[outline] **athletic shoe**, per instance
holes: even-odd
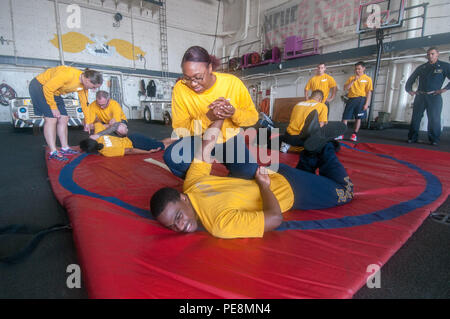
[[[274,127],[275,125],[272,119],[264,113],[262,111],[261,113],[263,120],[265,120],[270,126]]]
[[[281,143],[280,152],[285,153],[287,153],[291,146],[292,145],[290,145],[286,143],[283,142]]]
[[[61,148],[60,151],[61,154],[64,155],[68,156],[80,154],[81,153],[77,151],[69,148],[65,150]]]
[[[324,126],[317,132],[313,134],[305,141],[304,145],[304,149],[308,151],[313,152],[319,153],[327,143],[333,141],[338,137],[342,135],[347,130],[347,125],[341,122],[330,122]]]
[[[357,142],[357,135],[356,134],[352,134],[350,140],[356,142]]]
[[[343,140],[344,136],[345,135],[341,135],[337,137],[336,136],[335,140]]]
[[[258,122],[259,126],[259,127],[264,128],[274,129],[275,126],[274,123],[271,118],[264,113],[262,112],[260,112],[260,118]]]
[[[64,162],[64,161],[68,161],[68,158],[64,156],[60,153],[56,151],[55,151],[51,153],[49,153],[49,159],[53,159]]]

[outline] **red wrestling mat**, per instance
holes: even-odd
[[[441,152],[395,146],[359,143],[355,149],[344,144],[338,155],[355,185],[355,198],[351,203],[337,208],[315,211],[296,211],[285,213],[284,222],[278,230],[265,234],[263,239],[217,239],[202,230],[192,234],[178,234],[162,227],[148,217],[149,198],[161,186],[181,187],[181,181],[162,168],[144,161],[144,155],[109,158],[93,155],[80,155],[67,164],[52,161],[47,163],[51,184],[57,198],[67,209],[73,228],[73,234],[87,290],[91,298],[334,298],[351,298],[366,282],[373,275],[371,265],[383,266],[416,230],[427,216],[446,200],[450,187],[450,154]],[[298,155],[293,154],[280,154],[280,161],[295,166]],[[227,174],[223,166],[217,165],[214,172],[223,175]],[[162,152],[150,156],[162,162]]]

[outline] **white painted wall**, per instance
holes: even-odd
[[[289,75],[294,70],[287,70],[276,76],[276,81],[273,76],[254,79],[252,75],[245,79],[246,84],[251,85],[262,82],[264,87],[269,88],[276,84],[276,98],[286,97],[303,96],[303,90],[310,76],[315,75],[313,70],[311,74],[304,69],[312,69],[316,66],[312,65],[299,68],[295,74]],[[259,52],[261,44],[256,35],[259,26],[264,22],[261,16],[258,25],[258,5],[260,5],[260,14],[287,2],[279,0],[251,0],[251,21],[247,38],[238,44],[240,55],[254,51]],[[440,33],[450,32],[450,0],[429,1],[425,31],[424,36]],[[353,74],[353,65],[344,67],[329,67],[328,71],[337,81],[339,90],[337,94],[338,98],[330,104],[330,120],[341,120],[344,105],[339,97],[345,93],[341,89],[349,76]],[[373,108],[373,119],[377,116],[379,111],[387,111],[386,99],[392,90],[390,83],[386,83],[388,75],[392,72],[392,62],[384,61],[380,71],[375,99],[376,103]],[[231,31],[237,31],[243,20],[245,0],[232,2],[225,7],[224,32]],[[355,48],[358,44],[356,31],[354,37],[342,42],[322,46],[322,52],[326,53]],[[400,83],[402,78],[401,66],[400,64],[394,85],[396,88],[393,92],[394,108],[397,104],[399,90],[404,90],[404,83]],[[404,122],[410,122],[412,111],[412,97],[408,97],[408,102],[399,112]],[[445,126],[450,126],[450,111],[449,107],[443,107],[442,119]],[[224,38],[225,55],[229,55],[234,44],[230,44],[236,39]],[[398,56],[418,54],[422,59],[426,55],[424,47],[423,51],[403,52]],[[439,48],[445,52],[440,56],[441,61],[449,62],[449,56],[448,51],[450,47]],[[384,41],[387,42],[406,38],[406,33],[392,36]],[[450,105],[450,91],[443,95],[445,105]],[[425,115],[421,128],[426,130],[427,120]],[[357,61],[341,61],[332,64],[347,63],[353,63]],[[413,70],[421,63],[417,62],[413,66]],[[363,45],[374,44],[367,40]],[[243,13],[233,15],[234,11]],[[420,0],[416,3],[422,3],[426,1]],[[350,4],[354,1],[347,0]],[[391,58],[386,54],[384,57]],[[421,8],[419,14],[423,13]],[[407,73],[406,78],[411,75]]]
[[[117,53],[109,55],[93,55],[87,49],[78,53],[62,52],[65,64],[77,63],[96,64],[95,69],[105,72],[105,84],[109,78],[110,71],[102,70],[102,66],[127,68],[131,70],[144,70],[161,71],[160,38],[159,15],[158,10],[145,9],[141,11],[139,7],[128,8],[127,1],[120,1],[116,7],[116,0],[79,0],[75,1],[58,0],[61,31],[62,35],[75,31],[92,40],[98,39],[107,42],[113,39],[126,40],[146,52],[143,60],[130,60]],[[4,42],[0,47],[0,55],[14,57],[16,51],[16,57],[61,61],[59,50],[49,41],[56,37],[56,29],[55,0],[0,0],[2,5],[0,12],[0,35],[6,40],[15,40],[15,42]],[[181,74],[180,61],[187,48],[193,45],[200,45],[211,51],[214,40],[218,5],[218,1],[187,0],[177,1],[167,0],[167,23],[169,72]],[[150,78],[157,82],[157,95],[164,94],[164,99],[170,99],[171,95],[170,89],[174,83],[173,79],[168,83],[159,83],[156,77],[137,75],[123,75],[124,111],[127,112],[127,106],[137,106],[142,98],[138,97],[139,81],[144,78],[147,84]],[[28,96],[28,83],[36,75],[43,71],[43,68],[23,68],[22,66],[0,65],[0,83],[8,83],[22,96]],[[80,5],[80,22],[79,29],[70,24],[74,12],[67,8],[72,4]],[[123,17],[119,27],[113,27],[113,17],[118,11]],[[0,110],[0,121],[10,121],[10,114]],[[218,33],[222,32],[223,5],[219,13]],[[221,47],[223,37],[219,36],[216,41],[216,48]],[[12,3],[12,20],[9,4]]]

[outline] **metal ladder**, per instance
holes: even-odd
[[[167,33],[167,29],[166,6],[166,0],[161,0],[162,5],[160,6],[159,11],[160,38],[160,45],[161,67],[161,73],[164,80],[168,80],[169,71],[168,60],[168,56]]]

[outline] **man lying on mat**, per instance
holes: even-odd
[[[110,157],[134,154],[146,154],[156,152],[164,149],[171,144],[172,140],[169,138],[159,141],[152,139],[141,134],[135,133],[128,135],[128,129],[127,125],[121,122],[117,122],[96,134],[92,135],[88,138],[80,142],[80,149],[85,152],[95,154],[99,153],[104,156]],[[96,123],[96,129],[97,131],[97,126],[102,124]]]
[[[310,132],[308,147],[309,153],[306,161],[299,160],[299,169],[280,163],[278,172],[273,172],[263,167],[258,167],[254,180],[226,177],[211,176],[212,159],[210,155],[224,120],[217,120],[210,125],[202,142],[202,150],[197,152],[186,176],[181,193],[172,188],[162,188],[153,195],[150,202],[151,213],[164,226],[178,232],[194,232],[201,225],[216,238],[236,238],[263,237],[264,233],[275,229],[282,223],[283,217],[282,213],[292,209],[323,209],[348,203],[353,197],[353,186],[347,173],[335,154],[335,148],[331,142],[341,131],[337,130],[333,136],[325,136],[317,121],[309,126],[319,128]],[[315,168],[319,168],[320,175],[315,174]]]

